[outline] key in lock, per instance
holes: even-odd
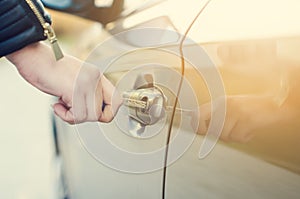
[[[162,91],[157,87],[151,87],[149,88],[142,88],[134,90],[124,92],[123,95],[123,104],[128,107],[129,111],[129,117],[137,121],[143,125],[150,125],[154,124],[164,117],[166,104],[166,100],[164,95]]]
[[[162,120],[170,113],[174,110],[174,108],[171,102],[169,102],[164,92],[159,86],[154,83],[154,79],[152,74],[145,73],[147,74],[140,74],[137,78],[134,85],[132,90],[124,91],[122,95],[123,99],[123,104],[127,109],[126,113],[129,120],[128,123],[127,132],[131,135],[138,138],[143,138],[148,136],[149,132],[146,132],[147,135],[144,135],[147,126],[159,124],[158,123]],[[197,110],[193,110],[180,108],[175,108],[176,112],[190,116],[194,117],[198,113]]]

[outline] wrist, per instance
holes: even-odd
[[[11,63],[15,65],[17,69],[21,76],[31,84],[37,87],[37,83],[38,85],[40,78],[41,80],[40,76],[44,73],[44,75],[49,74],[50,71],[56,63],[56,61],[53,56],[52,53],[51,49],[46,45],[40,42],[36,42],[25,47],[6,56],[6,57]]]

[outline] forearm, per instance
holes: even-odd
[[[75,58],[67,55],[62,59],[58,61],[55,60],[53,53],[50,47],[40,42],[29,45],[26,47],[5,57],[15,65],[22,77],[35,87],[44,92],[57,96],[62,96],[64,91],[72,87],[78,72],[80,68],[81,62]]]

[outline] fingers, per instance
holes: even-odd
[[[58,117],[67,122],[71,124],[74,124],[75,123],[75,119],[73,113],[61,103],[57,103],[53,105],[54,112]]]
[[[102,90],[103,101],[105,105],[105,106],[101,115],[99,118],[99,121],[102,122],[109,122],[113,119],[115,115],[122,103],[122,99],[120,94],[117,92],[115,88],[109,80],[103,75],[101,76]],[[101,102],[101,106],[103,105]]]
[[[67,89],[59,99],[57,103],[53,107],[55,114],[63,120],[71,124],[80,123],[91,121],[110,122],[113,118],[122,102],[120,97],[115,91],[115,87],[111,83],[111,82],[104,77],[97,68],[92,66],[86,65],[81,68],[79,73],[75,79],[74,87]],[[101,106],[105,103],[105,107]]]
[[[115,90],[114,86],[103,76],[97,68],[87,65],[82,68],[79,75],[77,79],[75,91],[73,97],[73,109],[75,117],[75,122],[80,123],[88,121],[92,121],[109,122],[114,118],[115,113],[112,108],[112,101],[113,97],[112,96]],[[107,105],[103,108],[103,104]]]
[[[113,110],[111,105],[105,105],[105,107],[101,115],[98,120],[99,122],[103,122],[107,123],[111,122],[114,117]]]

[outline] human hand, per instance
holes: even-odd
[[[53,105],[53,107],[55,114],[65,121],[71,124],[84,122],[91,121],[110,122],[113,118],[117,111],[121,103],[121,99],[115,91],[114,87],[100,71],[95,67],[89,64],[82,64],[76,77],[74,81],[73,78],[75,77],[69,77],[69,81],[73,82],[72,88],[67,86],[60,96],[58,102]],[[71,57],[65,62],[79,62],[75,59]],[[73,66],[77,64],[73,63]],[[104,103],[105,107],[102,107]],[[62,64],[64,65],[68,63]]]
[[[121,97],[115,92],[115,88],[95,66],[85,63],[74,57],[67,55],[62,59],[57,62],[54,58],[51,49],[47,46],[41,43],[37,43],[28,46],[7,56],[7,57],[17,68],[22,77],[35,87],[44,92],[58,97],[58,102],[53,105],[54,113],[63,120],[71,124],[80,123],[90,121],[110,122],[113,118],[122,102]],[[104,102],[105,106],[102,112],[102,104]]]

